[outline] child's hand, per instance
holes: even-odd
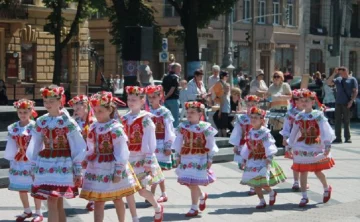
[[[171,155],[172,151],[169,149],[165,149],[164,153],[165,155],[166,156],[167,156]]]
[[[288,146],[287,140],[285,139],[283,139],[283,146],[286,146],[284,147]]]
[[[212,165],[212,162],[207,162],[207,169],[210,169]]]
[[[74,184],[76,187],[80,187],[82,183],[82,177],[80,176],[75,176],[73,182],[74,180]]]
[[[113,183],[119,183],[121,181],[121,177],[119,176],[114,175],[113,178]]]

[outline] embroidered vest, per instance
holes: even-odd
[[[94,128],[90,133],[89,136],[90,139],[94,139],[95,146],[95,150],[93,154],[87,158],[89,159],[87,160],[91,161],[95,160],[98,156],[98,161],[99,163],[106,162],[111,162],[115,159],[113,154],[114,150],[112,139],[112,136],[110,131],[104,134],[100,134],[96,135],[95,130]]]
[[[196,154],[205,154],[209,152],[209,148],[205,148],[206,142],[205,136],[203,132],[199,133],[195,133],[182,128],[181,130],[181,134],[183,135],[184,142],[180,153],[181,155]]]
[[[126,133],[129,139],[128,143],[129,151],[133,151],[138,152],[141,150],[142,141],[143,133],[143,126],[142,122],[144,117],[145,116],[138,118],[130,125],[128,125],[127,121],[124,121],[123,120],[126,131]]]
[[[315,144],[319,144],[320,142],[320,131],[319,126],[316,120],[314,119],[312,120],[298,120],[297,123],[299,126],[301,134],[297,141],[300,142],[304,141],[304,143],[308,145]]]
[[[265,159],[266,159],[266,155],[264,145],[262,140],[248,140],[247,143],[248,147],[250,151],[250,153],[248,159],[260,160]]]
[[[240,124],[240,125],[242,129],[242,133],[240,141],[240,144],[239,145],[241,146],[245,144],[247,140],[246,138],[248,137],[248,134],[250,130],[253,127],[249,124]]]
[[[26,150],[31,139],[31,136],[29,135],[17,135],[11,137],[15,140],[18,151],[16,155],[15,156],[15,161],[24,161],[24,162],[28,161],[28,158],[26,156]]]
[[[53,128],[55,129],[42,128],[41,131],[42,134],[45,147],[46,148],[41,151],[40,150],[39,156],[47,158],[64,157],[69,157],[71,156],[71,152],[69,144],[67,137],[68,127],[63,127],[65,128]]]
[[[155,125],[155,130],[156,138],[157,140],[161,140],[165,139],[165,130],[164,117],[160,116],[160,117],[153,116],[152,119]]]

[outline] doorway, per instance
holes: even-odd
[[[267,85],[269,85],[271,77],[270,74],[270,60],[271,52],[267,51],[262,51],[260,55],[260,70],[261,68],[264,72],[264,81],[265,81]]]

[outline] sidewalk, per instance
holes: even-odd
[[[301,193],[290,192],[293,180],[290,168],[292,162],[281,157],[276,158],[288,177],[287,181],[274,188],[279,192],[275,207],[268,207],[264,210],[257,210],[253,208],[258,202],[257,196],[247,197],[248,187],[239,184],[241,174],[234,162],[215,164],[213,168],[218,177],[218,181],[202,190],[209,192],[208,207],[199,217],[190,219],[194,221],[225,221],[229,222],[242,220],[251,221],[289,221],[293,220],[310,221],[360,221],[360,192],[356,192],[360,186],[360,178],[358,170],[360,166],[360,150],[357,145],[360,141],[360,130],[353,129],[353,144],[342,144],[333,146],[333,154],[337,165],[331,170],[325,172],[329,182],[333,187],[332,200],[326,204],[322,204],[322,198],[323,188],[314,174],[310,174],[309,179],[310,190],[309,194],[310,202],[307,208],[301,209],[297,206],[301,198]],[[165,205],[165,216],[164,221],[187,221],[184,215],[190,208],[190,194],[187,188],[177,183],[174,171],[165,172],[167,189],[169,200]],[[0,189],[0,213],[0,221],[14,221],[14,216],[22,212],[21,204],[17,194],[6,189]],[[93,215],[85,210],[86,200],[77,198],[64,201],[69,222],[84,221],[93,221]],[[153,209],[144,203],[143,199],[136,194],[138,213],[141,217],[141,221],[152,221]],[[112,203],[108,202],[106,206],[105,217],[106,222],[118,221]],[[132,221],[128,210],[127,211],[126,221]]]

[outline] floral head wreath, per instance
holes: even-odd
[[[194,101],[190,101],[192,102],[187,102],[185,103],[185,107],[186,109],[193,108],[201,108],[199,109],[203,110],[205,109],[205,105],[200,102]]]
[[[89,98],[85,95],[81,95],[77,96],[72,99],[68,102],[68,105],[72,107],[77,104],[79,103],[88,104],[89,100]]]
[[[163,91],[163,87],[161,85],[155,86],[150,85],[145,88],[145,93],[148,94],[152,94],[157,92],[160,93]]]
[[[145,93],[145,88],[142,88],[138,86],[127,86],[126,89],[126,93],[129,95],[137,95],[135,96],[144,95]]]
[[[266,113],[266,111],[256,107],[252,107],[250,110],[250,113],[248,114],[253,115],[258,115],[262,117],[263,118],[265,117]]]
[[[307,98],[316,99],[317,95],[316,97],[316,93],[311,91],[307,89],[302,89],[304,90],[301,90],[300,94],[300,98]]]
[[[43,87],[45,88],[41,88],[40,91],[43,98],[62,98],[62,97],[64,94],[64,88],[62,87],[53,87],[55,88]]]
[[[35,102],[31,100],[25,99],[21,99],[13,103],[14,107],[14,108],[19,109],[31,109],[32,113],[32,117],[36,118],[38,115],[36,111],[34,109]]]
[[[292,91],[292,99],[296,99],[300,98],[301,92],[301,90],[300,89],[296,89]]]
[[[254,95],[247,95],[245,98],[245,102],[259,102],[260,100],[260,98],[258,96]]]
[[[117,98],[113,96],[111,92],[102,91],[93,95],[90,99],[90,103],[91,107],[100,106],[102,106],[106,107],[119,105],[120,106],[126,106],[126,104],[124,102]]]

